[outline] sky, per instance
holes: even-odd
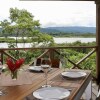
[[[14,8],[17,7],[19,9],[25,9],[29,12],[33,14],[31,15],[34,15],[34,19],[40,21],[41,27],[52,27],[57,26],[55,27],[64,26],[62,27],[67,26],[78,26],[95,27],[96,25],[96,7],[95,2],[91,1],[27,1],[11,0],[2,0],[0,4],[0,21],[3,21],[4,19],[8,19],[8,18],[10,14],[9,15],[9,10],[10,8]]]

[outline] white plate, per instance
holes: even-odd
[[[47,88],[43,88],[36,90],[37,91],[33,92],[33,96],[37,98],[37,99],[44,100],[58,100],[63,99],[69,96],[70,95],[70,91],[66,89],[59,87],[45,87]]]
[[[41,66],[32,66],[28,68],[30,71],[39,71],[37,72],[41,71],[42,71],[42,70]]]
[[[62,76],[70,78],[80,78],[86,76],[86,73],[81,71],[70,71],[61,73],[62,75]]]

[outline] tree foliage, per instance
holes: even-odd
[[[41,34],[39,30],[40,26],[39,20],[35,20],[33,15],[31,13],[24,9],[20,10],[16,8],[10,8],[10,12],[9,10],[10,13],[9,20],[5,19],[7,20],[1,21],[0,27],[1,25],[2,29],[2,34],[3,32],[4,36],[8,37],[6,36],[15,36],[16,38],[16,47],[18,42],[18,37],[21,36],[23,40],[23,43],[26,43],[26,39],[24,38],[26,35],[27,39],[29,37],[34,40],[34,38],[36,43],[36,41],[39,42],[44,42],[45,39],[45,42],[51,41],[52,38],[48,35],[43,34],[45,35],[42,34],[42,32]],[[43,41],[40,40],[42,39]],[[48,41],[47,39],[48,37]]]

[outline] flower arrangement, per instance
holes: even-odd
[[[8,69],[10,70],[12,79],[17,79],[17,73],[19,68],[21,67],[25,60],[23,58],[19,59],[16,61],[14,61],[10,58],[9,57],[6,61],[7,66],[8,64]]]

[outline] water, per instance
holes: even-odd
[[[81,43],[86,43],[96,41],[96,38],[54,38],[55,43],[72,43],[78,41],[83,42]]]
[[[83,43],[93,42],[96,41],[96,38],[53,38],[56,44],[57,43],[72,43],[76,41],[79,41]],[[22,43],[18,43],[18,47],[21,48],[27,47],[26,48],[33,46],[32,45],[31,43],[25,43],[25,45]],[[8,44],[6,43],[0,43],[0,48],[8,48]]]
[[[29,48],[27,47],[32,47],[31,43],[25,43],[25,46],[23,43],[19,43],[16,45],[20,48],[25,48],[23,47]],[[8,48],[8,43],[0,43],[0,48]]]

